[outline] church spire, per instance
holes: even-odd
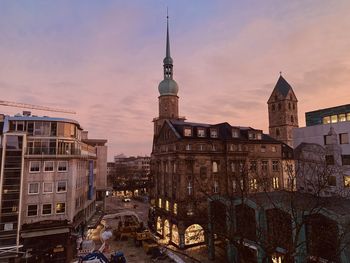
[[[170,49],[169,30],[169,17],[167,13],[167,26],[166,45],[166,55],[163,61],[164,75],[164,79],[172,79],[173,77],[173,69],[172,71],[173,65],[173,61],[170,54]]]
[[[167,32],[166,47],[166,58],[171,58],[170,53],[170,48],[169,33],[169,22],[168,9],[167,11]]]

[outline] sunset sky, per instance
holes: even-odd
[[[166,8],[169,7],[171,52],[174,62],[174,78],[179,85],[180,115],[186,116],[189,121],[213,123],[228,122],[232,125],[250,126],[268,131],[267,101],[281,70],[285,79],[291,84],[298,99],[300,126],[304,126],[304,112],[316,109],[350,103],[350,0],[327,1],[286,1],[178,0],[174,1],[146,0],[121,1],[95,0],[66,1],[28,0],[19,1],[3,0],[0,4],[0,84],[1,100],[13,101],[76,110],[77,114],[71,115],[48,112],[32,111],[36,115],[60,116],[75,119],[88,131],[90,138],[108,138],[109,160],[121,152],[127,155],[150,155],[153,132],[152,119],[158,115],[158,84],[163,79],[162,62],[165,54]],[[0,106],[0,112],[13,115],[23,110]]]

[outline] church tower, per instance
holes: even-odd
[[[179,120],[184,118],[179,118],[179,114],[178,103],[179,97],[177,96],[178,90],[178,85],[173,78],[173,59],[171,58],[170,51],[169,30],[168,15],[167,17],[167,24],[166,47],[166,55],[163,61],[163,70],[164,78],[159,84],[158,88],[160,95],[158,98],[159,100],[159,117],[154,119],[154,134],[157,135],[162,125],[166,119],[172,119]]]
[[[269,127],[269,132],[270,136],[287,144],[293,148],[293,128],[298,128],[298,120],[297,103],[298,101],[290,84],[280,75],[280,76],[268,101]]]

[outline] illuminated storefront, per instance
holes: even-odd
[[[204,232],[203,228],[199,225],[197,224],[193,224],[186,229],[185,234],[185,245],[192,245],[205,242],[204,241]]]

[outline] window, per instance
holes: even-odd
[[[266,152],[266,146],[265,145],[261,145],[261,152],[264,153]]]
[[[281,110],[281,103],[278,103],[278,110]]]
[[[249,133],[248,134],[248,138],[251,139],[256,139],[256,134],[251,132]]]
[[[185,137],[189,137],[192,136],[192,128],[186,127],[184,129],[184,135]]]
[[[327,145],[332,144],[332,139],[331,135],[324,135],[324,144]]]
[[[262,171],[267,172],[268,168],[268,161],[262,161],[261,166]]]
[[[52,204],[43,204],[42,207],[42,215],[51,215],[52,213]]]
[[[199,148],[200,151],[204,151],[205,147],[205,145],[204,144],[200,144],[199,147]]]
[[[203,166],[201,167],[200,168],[200,179],[203,180],[207,178],[207,167]]]
[[[349,142],[348,133],[343,133],[339,134],[340,145],[341,144],[349,144]]]
[[[350,176],[349,175],[345,175],[344,178],[344,187],[348,187],[346,188],[350,187]]]
[[[233,192],[236,192],[237,190],[236,184],[236,180],[232,180],[232,188]]]
[[[213,173],[217,173],[218,171],[218,163],[215,161],[213,161],[212,164],[212,171]]]
[[[335,163],[334,156],[332,155],[326,155],[325,158],[326,164],[329,165],[334,165]]]
[[[347,113],[347,121],[350,121],[350,113]]]
[[[271,149],[272,152],[276,152],[277,150],[276,151],[276,146],[272,146]]]
[[[350,165],[350,155],[342,155],[342,165]]]
[[[210,129],[210,137],[213,138],[217,138],[218,137],[218,133],[217,129]]]
[[[198,128],[197,131],[197,136],[200,137],[205,137],[205,129],[203,128]]]
[[[257,179],[253,178],[254,179],[250,179],[250,189],[253,190],[257,190]]]
[[[294,122],[294,118],[292,114],[291,116],[291,122],[293,123]]]
[[[239,130],[237,129],[232,129],[232,137],[234,138],[238,138],[239,136]]]
[[[60,172],[64,172],[68,171],[68,162],[66,161],[59,161],[58,164],[57,170]]]
[[[43,185],[43,193],[53,193],[53,183],[51,182],[44,182]]]
[[[160,197],[158,200],[158,207],[161,208],[162,208],[162,200]]]
[[[29,183],[28,186],[28,194],[38,194],[39,192],[39,183]]]
[[[288,103],[288,108],[290,111],[291,107],[291,103]]]
[[[169,209],[169,202],[170,201],[166,200],[165,205],[165,210],[168,211],[169,211],[170,207]]]
[[[275,111],[275,105],[273,103],[271,107],[272,111]]]
[[[219,191],[219,185],[217,181],[214,181],[213,193],[218,193]]]
[[[211,146],[212,151],[216,151],[216,147],[213,143]]]
[[[330,116],[325,116],[327,117],[323,117],[323,124],[327,124],[331,123],[331,119]]]
[[[250,171],[255,172],[257,171],[257,162],[255,161],[251,161],[250,164]]]
[[[188,195],[192,195],[192,187],[193,189],[191,182],[188,182],[187,191],[188,189]]]
[[[177,214],[177,203],[174,203],[173,208],[173,212],[176,216]]]
[[[338,121],[338,116],[336,115],[332,115],[331,118],[331,123],[337,123]]]
[[[272,161],[272,168],[273,172],[278,172],[279,170],[279,162],[277,161]]]
[[[61,181],[57,182],[57,187],[56,192],[58,193],[62,192],[66,192],[67,190],[67,182],[65,181]]]
[[[187,151],[191,150],[191,145],[189,144],[186,145],[186,149]]]
[[[279,187],[279,179],[280,178],[276,177],[271,178],[273,179],[273,187],[274,189],[278,189]]]
[[[346,114],[339,114],[338,117],[339,122],[343,122],[346,121]]]
[[[58,202],[60,203],[56,203],[56,208],[55,210],[56,214],[64,214],[65,212],[66,204],[63,202]]]
[[[35,173],[40,172],[40,161],[31,161],[30,164],[30,173]]]
[[[24,126],[25,128],[24,123],[23,121],[22,121],[17,121],[16,124],[16,131],[24,131]]]
[[[44,164],[44,171],[47,172],[53,172],[54,170],[54,162],[52,161],[45,161]]]
[[[32,205],[28,205],[27,208],[27,216],[37,216],[38,214],[38,206],[34,204]]]

